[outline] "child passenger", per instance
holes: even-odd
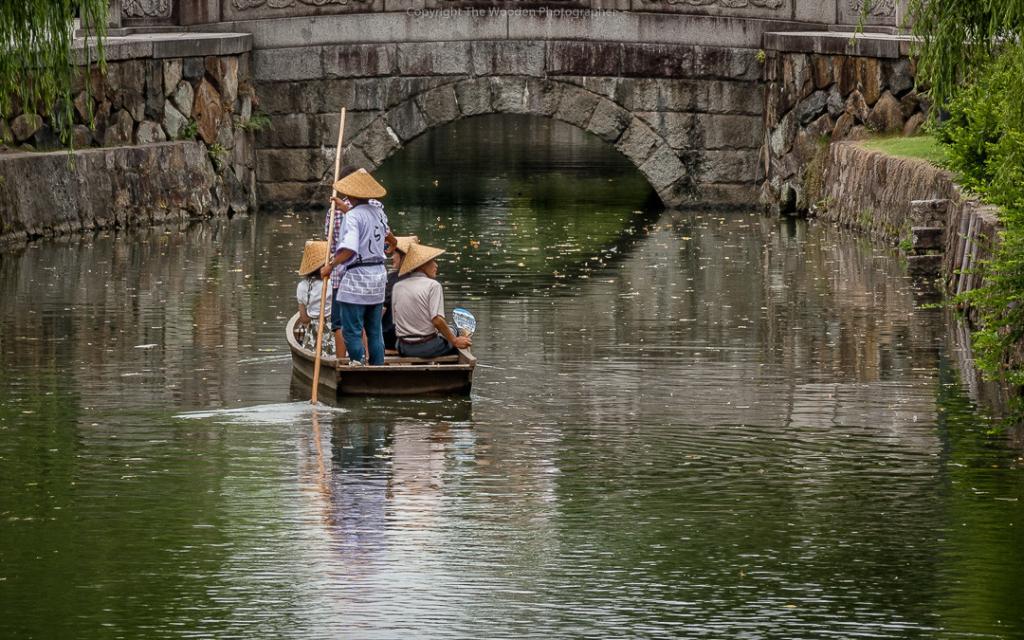
[[[307,241],[304,248],[302,259],[298,272],[303,278],[297,285],[296,296],[298,304],[299,319],[295,327],[296,339],[302,347],[311,351],[315,350],[321,308],[321,299],[324,295],[324,282],[319,273],[326,262],[327,254],[327,241]],[[329,327],[325,324],[324,338],[322,348],[322,355],[334,355],[334,340]],[[330,318],[332,298],[329,286],[324,304],[324,319]]]

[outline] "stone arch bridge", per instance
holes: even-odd
[[[857,21],[860,0],[551,0],[546,3],[461,0],[117,0],[123,28],[172,24],[185,29],[253,34],[252,74],[259,110],[269,116],[271,126],[257,134],[256,162],[260,203],[271,206],[320,203],[332,168],[339,108],[348,107],[346,162],[375,167],[424,131],[467,117],[491,113],[527,114],[565,121],[602,138],[626,156],[650,182],[667,206],[692,201],[752,204],[764,175],[759,153],[764,143],[764,57],[761,37],[768,31],[818,31]],[[873,0],[868,22],[895,26],[899,0]]]

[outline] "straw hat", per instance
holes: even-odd
[[[375,198],[380,198],[385,196],[387,192],[385,188],[379,183],[365,169],[361,168],[356,171],[348,175],[334,183],[334,189],[339,193],[344,195],[362,199]]]
[[[403,261],[399,274],[401,276],[413,271],[433,259],[445,253],[445,250],[414,243],[410,247]]]
[[[419,238],[415,234],[410,236],[400,236],[396,237],[396,250],[402,254],[407,254],[411,245],[415,243],[419,243]]]
[[[304,276],[308,275],[314,271],[318,270],[326,264],[326,260],[328,249],[328,245],[326,241],[314,241],[310,240],[305,243],[301,264],[297,274]]]

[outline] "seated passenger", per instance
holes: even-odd
[[[456,349],[468,348],[472,343],[468,336],[456,336],[445,320],[443,290],[441,284],[435,280],[438,267],[435,259],[445,251],[418,244],[411,244],[399,271],[400,280],[395,284],[392,295],[393,310],[399,353],[403,356],[430,358],[456,353]]]
[[[398,273],[401,267],[403,257],[408,251],[411,244],[420,242],[417,236],[401,236],[396,238],[396,246],[391,258],[393,271],[389,272],[385,292],[385,298],[382,319],[382,331],[386,350],[394,351],[398,350],[393,316],[392,295],[393,288],[399,277]]]
[[[302,347],[311,351],[315,351],[316,340],[320,314],[321,298],[324,292],[324,282],[319,273],[327,259],[327,241],[307,241],[304,248],[302,259],[298,272],[303,278],[298,284],[296,294],[298,305],[299,319],[295,326],[295,337]],[[322,347],[322,354],[327,355],[334,355],[334,340],[327,326]],[[331,311],[330,288],[324,304],[324,318],[330,317]]]

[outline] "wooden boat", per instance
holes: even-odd
[[[351,366],[341,363],[334,357],[322,356],[319,382],[321,387],[331,389],[338,395],[469,395],[471,388],[476,359],[468,350],[460,350],[460,354],[429,359],[394,356],[386,356],[384,366]],[[311,383],[313,378],[315,356],[313,351],[305,349],[295,340],[294,328],[298,320],[298,313],[287,322],[286,337],[291,350],[293,367],[296,374]]]

